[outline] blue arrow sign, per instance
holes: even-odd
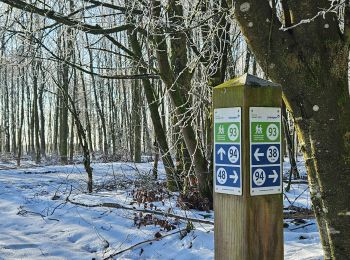
[[[280,177],[281,179],[280,171],[280,167],[279,165],[277,166],[262,166],[252,167],[251,183],[253,188],[258,188],[258,187],[262,188],[265,187],[280,186]]]
[[[250,195],[256,195],[279,194],[282,192],[282,182],[281,175],[282,171],[281,158],[281,140],[280,136],[281,130],[281,109],[276,107],[252,107],[249,109],[250,131]]]
[[[242,176],[241,163],[242,159],[241,152],[242,131],[241,126],[241,107],[233,107],[229,108],[218,108],[214,109],[214,163],[213,167],[214,175],[214,188],[215,192],[220,193],[236,195],[242,195]]]
[[[215,168],[216,181],[216,185],[239,188],[241,187],[241,176],[240,167],[228,166],[218,166],[218,164]]]
[[[215,162],[216,164],[233,165],[240,165],[240,145],[238,144],[215,144]]]
[[[252,162],[251,160],[252,165],[267,165],[271,164],[271,165],[275,164],[279,164],[280,160],[280,144],[252,144],[251,147],[252,154],[251,156]]]

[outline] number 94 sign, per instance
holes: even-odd
[[[277,194],[282,192],[282,179],[281,174],[282,170],[281,159],[281,109],[278,107],[251,107],[249,111],[250,127],[250,194],[253,195]]]

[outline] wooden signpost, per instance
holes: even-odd
[[[283,259],[283,211],[282,186],[281,123],[281,86],[251,75],[246,74],[238,78],[226,82],[214,88],[213,97],[214,119],[214,181],[215,241],[215,259],[230,260],[278,260]]]

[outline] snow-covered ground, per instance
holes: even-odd
[[[163,239],[149,241],[117,255],[114,259],[213,259],[213,225],[209,223],[194,223],[194,229],[187,234],[177,232],[186,227],[186,221],[168,217],[169,226],[174,230],[166,231],[158,225],[139,225],[140,221],[148,218],[147,213],[141,214],[132,210],[107,207],[97,205],[103,203],[117,203],[129,208],[143,209],[146,205],[135,203],[132,196],[135,185],[147,186],[151,163],[134,164],[118,163],[93,164],[96,189],[91,195],[86,193],[86,175],[82,165],[56,166],[28,166],[17,170],[11,163],[0,163],[0,259],[104,259],[140,242],[154,239],[156,234]],[[289,226],[284,228],[285,250],[285,259],[322,259],[322,252],[317,227],[314,219],[296,221],[291,219],[284,221]],[[179,215],[214,222],[213,212],[185,211],[176,206],[176,194],[169,195],[165,192],[159,202],[148,203],[146,207]],[[285,208],[292,204],[299,207],[311,208],[307,184],[293,184],[291,190],[286,195],[284,202]],[[71,203],[77,202],[97,207],[87,207]],[[160,220],[165,219],[161,216],[155,217]],[[289,163],[285,163],[286,171]],[[302,164],[299,168],[304,171]],[[69,201],[65,200],[69,196]]]

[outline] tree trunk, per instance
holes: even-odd
[[[123,147],[130,148],[127,150],[131,153],[130,154],[126,154],[126,159],[132,158],[133,152],[133,146],[131,145],[133,138],[134,137],[130,134],[132,133],[129,109],[128,103],[128,99],[126,85],[126,81],[122,79],[122,88],[123,92],[122,105],[122,129],[125,129],[125,133],[121,135],[125,141],[125,146]],[[129,137],[130,138],[125,138],[125,137]]]
[[[115,114],[116,109],[113,92],[114,87],[113,82],[109,82],[107,83],[108,91],[108,100],[110,109],[109,114],[109,119],[110,131],[111,131],[110,135],[112,147],[112,159],[115,160],[116,156],[116,149],[117,145],[116,140],[116,122],[115,117],[116,119],[116,112]]]
[[[300,177],[296,162],[294,155],[294,147],[293,140],[290,133],[290,130],[286,108],[284,102],[282,104],[282,122],[284,131],[284,135],[286,140],[289,160],[291,166],[290,170],[289,175],[288,185],[286,186],[285,191],[289,192],[291,185],[291,180],[293,175],[295,179],[296,178],[300,178]]]
[[[83,90],[84,104],[85,118],[86,124],[87,136],[88,146],[89,150],[93,158],[94,151],[92,143],[92,140],[91,125],[89,111],[87,94],[87,90],[86,87],[83,73],[81,72],[82,90]]]
[[[250,2],[248,12],[246,8],[238,8],[236,15],[238,21],[251,49],[265,73],[273,80],[282,85],[286,104],[289,110],[293,112],[300,142],[301,142],[309,178],[311,197],[320,230],[321,239],[325,254],[325,259],[347,259],[350,254],[350,191],[350,100],[348,86],[348,57],[349,53],[348,44],[339,33],[338,26],[338,19],[334,13],[327,14],[324,19],[320,17],[309,24],[304,24],[286,32],[280,30],[281,25],[274,11],[267,2],[255,0]],[[328,1],[309,1],[301,6],[290,2],[290,7],[293,11],[293,19],[305,18],[308,13],[313,13],[320,8],[328,6]],[[236,6],[246,5],[245,0],[236,1]]]
[[[245,65],[244,69],[244,73],[248,73],[249,71],[250,64],[251,54],[249,49],[247,46],[246,50]]]
[[[12,140],[11,141],[12,147],[12,151],[13,155],[15,155],[17,151],[16,136],[16,113],[18,113],[18,111],[16,111],[18,99],[18,95],[15,95],[15,91],[14,74],[14,68],[12,68],[11,71],[11,114],[11,136]]]
[[[10,118],[9,99],[9,90],[8,79],[7,75],[8,71],[7,67],[5,67],[4,76],[4,87],[5,85],[4,92],[5,92],[4,99],[4,122],[5,142],[5,152],[10,153],[11,151],[11,145],[10,127],[10,122],[9,116]]]
[[[39,130],[40,132],[39,125],[38,102],[38,83],[39,65],[37,61],[33,61],[32,71],[33,75],[33,97],[32,104],[33,108],[32,109],[32,130],[34,134],[35,144],[35,150],[34,148],[35,154],[35,159],[36,163],[40,163],[41,160],[40,147]]]
[[[55,111],[54,116],[54,123],[53,140],[53,154],[54,152],[57,156],[58,154],[58,138],[59,130],[58,132],[59,126],[59,121],[60,101],[60,97],[59,90],[57,90],[56,97]]]
[[[74,130],[75,120],[73,114],[71,118],[71,123],[70,128],[71,126],[70,133],[69,151],[69,161],[72,162],[73,162],[74,158]],[[74,78],[73,91],[73,93],[72,101],[75,105],[77,92],[77,87],[78,81],[77,76],[76,69],[74,69],[73,74]]]
[[[176,109],[177,120],[181,123],[181,131],[183,135],[186,146],[191,157],[198,182],[198,188],[202,197],[212,201],[212,174],[209,174],[208,163],[198,144],[198,141],[194,130],[191,124],[191,114],[189,100],[186,99],[190,96],[186,94],[191,83],[190,81],[191,77],[187,64],[187,48],[183,48],[182,42],[186,42],[186,35],[182,32],[172,35],[171,42],[171,56],[172,64],[170,65],[168,58],[168,48],[163,38],[162,32],[160,29],[154,38],[157,45],[156,53],[161,77],[167,88],[172,102]],[[174,25],[184,23],[181,17],[182,9],[180,2],[169,1],[171,12],[172,20],[171,20]],[[158,21],[160,14],[160,2],[156,0],[153,9],[154,18]],[[176,71],[171,70],[172,66]]]
[[[317,203],[314,206],[315,210],[323,211],[319,215],[318,222],[321,226],[327,226],[327,235],[324,231],[324,227],[321,230],[321,239],[327,241],[329,238],[330,252],[327,253],[328,243],[326,243],[326,258],[335,259],[343,259],[350,255],[350,239],[348,235],[350,231],[350,222],[349,217],[350,207],[349,203],[350,199],[349,187],[350,183],[350,97],[346,97],[347,81],[347,72],[342,75],[344,79],[342,83],[335,79],[325,79],[322,86],[329,89],[318,94],[314,93],[307,98],[315,102],[312,110],[320,109],[309,113],[314,114],[309,118],[300,118],[298,124],[300,140],[305,144],[304,151],[304,157],[307,162],[307,168],[309,175],[311,197],[313,201],[321,199],[321,203]],[[335,96],[334,91],[338,88],[345,90],[343,95]],[[322,208],[316,210],[317,204],[321,204]]]
[[[83,162],[85,170],[86,171],[88,176],[87,187],[88,192],[91,193],[93,190],[93,170],[91,166],[91,161],[90,154],[88,146],[88,141],[85,132],[84,128],[80,120],[78,112],[76,108],[76,105],[72,98],[64,88],[65,87],[59,86],[59,88],[62,94],[63,99],[64,97],[64,102],[71,113],[71,114],[74,119],[75,124],[77,128],[77,134],[79,141],[80,144],[83,151]]]
[[[133,86],[133,96],[132,113],[133,121],[132,119],[133,125],[133,131],[134,135],[133,142],[133,150],[134,154],[133,158],[135,163],[140,163],[141,161],[141,137],[142,131],[141,124],[142,114],[140,110],[141,109],[141,89],[139,85],[139,81],[135,79]]]
[[[32,156],[32,142],[33,142],[31,134],[32,133],[31,128],[31,123],[30,125],[31,119],[31,103],[30,88],[30,84],[28,84],[28,78],[26,81],[26,96],[27,114],[27,139],[28,141],[26,150],[28,155]]]
[[[22,153],[22,146],[23,148],[22,141],[22,132],[24,120],[24,99],[25,93],[24,95],[25,87],[25,83],[24,76],[25,78],[24,67],[21,71],[21,99],[20,118],[20,122],[19,126],[17,139],[18,147],[17,162],[17,166],[20,166],[20,164]]]
[[[60,106],[59,113],[60,117],[59,132],[59,144],[60,160],[62,164],[68,164],[68,138],[69,134],[68,119],[68,105],[64,96],[68,92],[69,86],[69,65],[63,61],[61,65],[62,67],[62,82],[58,82],[62,85],[60,92]],[[70,61],[73,51],[72,32],[69,27],[64,34],[62,34],[66,36],[62,39],[63,48],[63,52],[64,52],[63,56],[65,60]]]
[[[44,103],[43,97],[44,91],[44,73],[42,70],[42,82],[40,85],[39,93],[39,97],[38,101],[40,112],[40,152],[43,157],[46,158],[46,150],[45,131],[45,120]]]
[[[68,110],[67,105],[64,100],[66,98],[64,98],[61,93],[60,98],[60,103],[59,116],[60,120],[59,129],[59,148],[60,160],[62,164],[67,164],[68,162],[68,137],[69,133],[68,122]],[[68,76],[69,70],[68,65],[63,65],[63,73],[62,77],[63,81],[63,88],[65,92],[68,92],[69,78],[69,74]]]
[[[170,190],[178,190],[176,177],[175,174],[175,168],[170,154],[165,132],[161,120],[158,109],[158,104],[154,90],[154,86],[152,86],[150,80],[146,78],[142,80],[142,84],[150,112],[151,118],[155,132],[156,140],[158,144],[161,153],[164,166],[167,177],[167,185]],[[130,43],[133,50],[139,59],[143,62],[142,55],[142,50],[135,33],[129,32]],[[142,66],[138,68],[141,74],[147,73],[147,69]]]
[[[142,107],[142,111],[143,129],[143,141],[144,153],[148,155],[151,154],[152,148],[152,144],[150,135],[149,130],[149,123],[147,119],[147,113],[146,115],[147,106],[146,102],[143,102]],[[144,100],[145,97],[143,95],[142,99]],[[159,151],[159,148],[158,149]]]
[[[91,73],[92,84],[95,101],[96,109],[98,116],[100,119],[102,128],[103,138],[103,143],[101,139],[99,139],[103,145],[102,144],[102,148],[105,159],[107,159],[108,153],[107,131],[106,124],[106,120],[100,102],[98,98],[97,87],[97,83],[94,75],[92,74]],[[88,49],[89,58],[90,72],[92,73],[94,72],[93,63],[93,57],[91,49]],[[86,39],[88,46],[89,44],[89,40],[86,34]]]

